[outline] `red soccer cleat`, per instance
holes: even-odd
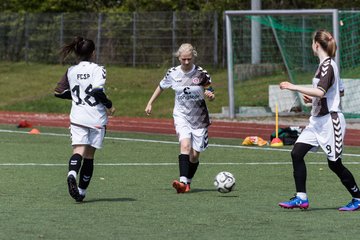
[[[177,193],[185,193],[187,184],[183,183],[184,182],[180,182],[176,180],[174,180],[172,184],[172,186],[176,189]]]
[[[185,193],[190,192],[191,188],[190,190],[190,183],[188,183],[187,185],[186,183]]]

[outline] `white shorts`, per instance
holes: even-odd
[[[176,133],[178,137],[179,141],[179,142],[184,139],[190,139],[192,148],[198,152],[203,152],[208,146],[208,132],[207,128],[192,129],[192,128],[186,125],[180,124],[175,124]]]
[[[329,160],[334,161],[341,157],[343,149],[343,141],[345,134],[345,130],[346,126],[345,119],[342,113],[331,113],[321,117],[315,117],[311,116],[309,125],[304,129],[298,138],[296,142],[306,143],[315,147],[310,150],[316,151],[320,146],[326,154]]]
[[[103,140],[106,132],[106,128],[96,129],[77,125],[71,124],[70,127],[70,131],[71,135],[72,145],[89,145],[97,149],[98,149],[102,148]]]

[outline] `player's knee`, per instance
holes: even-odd
[[[201,154],[193,150],[191,155],[190,156],[190,161],[191,163],[195,163],[199,162],[199,155]],[[194,153],[195,152],[197,153]]]
[[[181,143],[181,150],[180,150],[182,154],[190,154],[191,148],[190,144],[186,143]]]
[[[291,152],[291,155],[293,162],[303,162],[304,160],[304,158],[307,153],[312,147],[311,145],[302,143],[295,143],[295,144]]]
[[[341,173],[345,167],[344,166],[342,163],[341,159],[340,158],[336,161],[332,161],[328,159],[328,165],[331,170],[335,173]]]
[[[293,150],[291,152],[291,157],[294,162],[300,161],[304,158],[304,154],[299,151],[295,148],[293,148]]]

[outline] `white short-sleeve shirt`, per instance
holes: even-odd
[[[188,125],[194,129],[204,128],[210,125],[210,119],[204,96],[204,87],[211,85],[211,79],[207,71],[198,66],[194,66],[191,71],[184,73],[180,66],[169,69],[167,73],[159,84],[161,89],[172,88],[175,92],[175,103],[173,113],[175,124],[179,123]]]
[[[97,101],[96,99],[89,94],[93,89],[104,89],[106,78],[106,72],[105,68],[94,63],[86,61],[83,61],[78,64],[69,68],[66,75],[67,75],[68,80],[72,97],[72,106],[70,115],[70,119],[71,123],[73,123],[88,127],[95,128],[102,128],[108,123],[108,119],[105,106]]]

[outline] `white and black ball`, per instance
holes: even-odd
[[[229,172],[223,171],[219,173],[218,173],[215,178],[214,181],[214,185],[219,193],[228,193],[234,190],[235,184],[235,178],[233,174]]]

